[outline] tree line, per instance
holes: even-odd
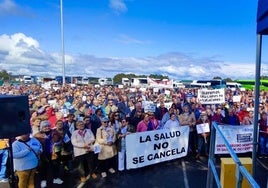
[[[113,82],[118,84],[121,83],[123,77],[124,78],[130,78],[128,79],[135,78],[148,77],[148,75],[142,75],[130,74],[118,73],[120,74],[116,74],[113,78]],[[0,80],[4,81],[8,81],[12,80],[13,75],[5,70],[1,70],[0,73]],[[169,79],[169,77],[165,75],[154,74],[150,74],[149,76],[150,78],[159,79]],[[226,82],[231,82],[234,81],[230,78],[225,78]],[[212,79],[223,79],[219,76],[216,76]],[[268,76],[262,76],[261,79],[268,79]]]

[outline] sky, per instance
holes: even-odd
[[[255,73],[256,51],[256,43],[257,39],[256,28],[257,0],[207,0],[203,1],[189,0],[62,0],[64,33],[65,72],[67,76],[110,77],[120,73],[143,75],[158,74],[167,76],[172,79],[180,80],[211,79],[217,76],[234,79],[254,79]],[[14,75],[26,75],[51,76],[62,75],[63,71],[61,29],[60,0],[0,0],[0,70],[6,70]],[[262,58],[261,75],[268,75],[267,63],[268,59],[268,54],[263,53]],[[267,40],[263,36],[263,52],[267,51]]]

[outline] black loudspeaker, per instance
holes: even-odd
[[[30,118],[29,105],[28,100],[28,96],[0,96],[0,138],[13,138],[24,134],[31,133]]]

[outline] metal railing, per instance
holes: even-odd
[[[243,165],[227,140],[222,132],[215,121],[214,123],[213,121],[211,129],[210,149],[208,163],[208,170],[207,177],[206,188],[212,188],[213,186],[213,179],[214,179],[218,188],[222,188],[220,181],[219,175],[218,175],[215,163],[215,150],[216,130],[218,135],[219,134],[223,141],[231,156],[235,163],[236,167],[236,171],[235,175],[236,179],[236,188],[241,188],[243,178],[247,178],[246,179],[253,188],[260,188],[260,187],[247,170]]]

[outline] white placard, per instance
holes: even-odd
[[[145,113],[150,112],[155,112],[156,106],[156,104],[151,101],[143,101],[142,106],[143,104],[144,111]]]
[[[210,132],[210,128],[209,123],[205,123],[201,124],[197,124],[196,126],[197,132],[199,134]]]
[[[233,102],[240,102],[241,100],[241,96],[239,95],[237,96],[233,96],[233,100],[232,98]]]
[[[171,94],[170,90],[165,90],[165,94],[168,96],[170,96],[170,92]]]
[[[202,104],[220,104],[225,102],[225,94],[224,89],[215,89],[211,90],[207,89],[199,89],[198,92],[198,102],[200,102]]]
[[[153,88],[153,92],[156,93],[158,93],[159,89],[160,88]]]

